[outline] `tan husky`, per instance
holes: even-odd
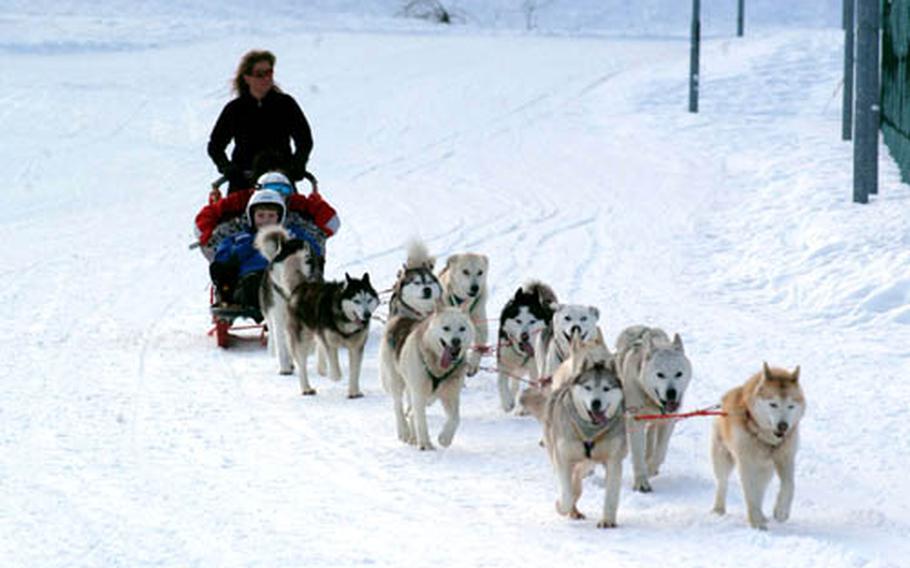
[[[727,392],[722,399],[722,406],[726,416],[719,417],[714,424],[711,445],[711,453],[717,484],[714,512],[724,514],[729,473],[735,465],[738,469],[750,524],[753,528],[766,530],[767,519],[762,512],[763,497],[775,469],[780,480],[780,488],[773,513],[776,520],[782,522],[788,519],[794,494],[795,457],[798,440],[798,423],[806,408],[804,396],[799,384],[799,365],[791,372],[777,368],[771,368],[764,362],[762,371],[754,375],[743,385]]]
[[[624,419],[623,392],[612,358],[605,363],[581,356],[578,373],[547,396],[538,391],[525,391],[520,399],[528,410],[543,423],[545,445],[558,480],[559,494],[556,506],[558,512],[573,519],[586,518],[576,507],[582,491],[582,480],[597,462],[605,466],[605,498],[602,516],[597,526],[601,528],[615,528],[622,476],[622,462],[628,452]]]
[[[471,319],[475,329],[475,340],[477,345],[486,346],[488,339],[488,328],[486,311],[487,295],[487,278],[489,263],[488,256],[474,253],[451,254],[438,277],[443,289],[443,298],[446,305],[464,308]],[[472,376],[477,373],[482,353],[471,344],[467,353],[467,375]]]

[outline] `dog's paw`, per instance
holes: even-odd
[[[780,505],[776,505],[773,514],[775,520],[779,522],[783,522],[787,521],[789,517],[790,511]]]
[[[602,519],[596,524],[597,528],[605,529],[610,528],[616,528],[617,524],[614,520]]]
[[[752,528],[759,530],[767,530],[767,525],[768,519],[762,514],[757,515],[749,515],[749,523]]]
[[[644,493],[648,493],[653,491],[652,487],[647,479],[636,479],[633,484],[633,490]]]
[[[433,451],[436,449],[435,447],[431,442],[427,441],[426,443],[420,443],[419,442],[418,447],[420,451]]]
[[[292,375],[293,373],[293,368],[289,368],[285,369],[279,369],[279,375]]]
[[[501,407],[505,413],[509,413],[513,411],[515,407],[515,403],[514,400],[508,401],[510,400],[501,400]]]
[[[573,520],[583,520],[587,517],[582,513],[574,506],[570,512],[569,511],[568,517]]]
[[[656,477],[659,473],[659,465],[653,464],[648,464],[647,468],[648,470],[648,476],[651,477]]]
[[[452,442],[454,437],[454,433],[450,434],[444,433],[439,433],[438,440],[439,444],[443,447],[449,447]]]
[[[724,506],[716,506],[712,508],[712,512],[717,515],[722,516],[726,514],[726,510]]]
[[[308,388],[306,389],[302,389],[301,395],[305,396],[309,396],[316,395],[317,391],[313,388]]]
[[[349,393],[347,397],[349,399],[354,399],[363,398],[364,396],[365,395],[361,392],[358,392],[354,393]]]

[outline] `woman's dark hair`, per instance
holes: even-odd
[[[276,58],[274,54],[266,50],[252,50],[243,55],[239,63],[237,69],[233,82],[233,90],[237,96],[249,94],[249,87],[244,79],[244,75],[248,75],[252,74],[254,66],[261,61],[267,61],[273,68],[276,62]],[[280,92],[277,86],[273,86],[275,90]]]

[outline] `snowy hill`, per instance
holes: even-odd
[[[0,563],[4,566],[536,566],[590,563],[616,565],[901,567],[910,555],[907,471],[910,434],[903,412],[910,355],[910,192],[882,147],[881,195],[866,206],[851,205],[851,147],[840,141],[841,2],[748,2],[747,37],[733,38],[735,2],[705,1],[701,113],[686,113],[688,2],[550,2],[540,8],[537,31],[526,32],[519,2],[458,2],[469,21],[450,29],[395,17],[398,1],[269,3],[252,14],[246,3],[15,2],[0,15],[0,61],[4,70],[0,165],[12,177],[0,200],[0,236],[10,242],[0,274],[4,324],[0,333]],[[470,249],[490,256],[491,318],[527,277],[544,279],[567,301],[597,305],[610,342],[626,326],[643,322],[682,334],[696,372],[685,407],[706,407],[758,369],[763,359],[788,368],[800,363],[810,407],[802,426],[792,519],[761,534],[748,528],[740,490],[733,483],[725,518],[710,514],[714,484],[708,453],[709,419],[680,422],[653,494],[633,493],[627,461],[616,530],[594,527],[603,496],[602,473],[588,480],[580,506],[590,520],[571,523],[554,512],[555,482],[534,422],[499,410],[494,374],[482,373],[466,381],[461,425],[451,448],[423,454],[397,442],[390,400],[378,383],[378,323],[371,331],[362,383],[367,397],[347,401],[344,385],[316,379],[317,397],[302,399],[295,378],[277,376],[275,362],[253,342],[220,351],[208,336],[206,263],[186,246],[215,170],[203,151],[239,55],[255,45],[277,52],[276,80],[301,103],[314,128],[316,147],[310,164],[342,217],[342,231],[328,242],[328,276],[367,270],[378,287],[391,286],[408,238],[419,233],[438,257]],[[443,417],[438,405],[430,410],[430,430],[437,433]]]

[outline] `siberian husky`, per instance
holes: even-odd
[[[538,334],[535,345],[536,358],[540,377],[551,378],[558,367],[569,355],[569,346],[573,334],[578,334],[581,341],[589,341],[595,337],[599,315],[599,310],[592,306],[562,304],[557,306],[552,318],[552,326],[548,331]]]
[[[259,293],[260,307],[267,324],[268,332],[267,336],[269,351],[277,356],[279,365],[279,373],[287,375],[293,373],[293,364],[286,333],[287,328],[288,301],[292,291],[302,282],[317,282],[323,279],[324,258],[317,254],[306,241],[292,237],[284,227],[276,225],[259,230],[253,244],[269,262],[263,277]]]
[[[421,451],[435,449],[429,438],[426,414],[427,407],[438,399],[442,404],[447,416],[446,422],[438,437],[439,444],[445,447],[450,445],[460,421],[460,396],[467,367],[467,351],[474,341],[474,327],[469,317],[461,308],[446,307],[436,311],[422,321],[401,317],[392,318],[388,323],[385,338],[380,347],[380,370],[383,387],[393,396],[398,438],[405,442],[417,445]],[[405,410],[405,394],[410,405],[407,417]]]
[[[613,358],[605,342],[601,329],[597,327],[593,338],[587,341],[582,340],[579,334],[574,334],[570,343],[568,356],[557,368],[552,377],[552,389],[556,389],[570,382],[580,374],[582,368],[591,367],[598,364],[605,366],[609,365]]]
[[[601,528],[615,528],[622,476],[622,462],[628,452],[624,415],[623,392],[612,357],[606,364],[599,362],[592,364],[586,358],[578,369],[578,373],[547,396],[536,393],[532,396],[521,396],[529,411],[543,423],[545,446],[558,479],[559,495],[556,505],[558,512],[573,519],[583,519],[584,515],[576,508],[582,489],[582,480],[596,463],[602,463],[606,469],[605,484],[606,491],[602,517],[597,526]]]
[[[303,282],[294,289],[290,297],[287,323],[291,350],[298,368],[302,395],[312,395],[316,393],[309,383],[307,369],[307,360],[314,337],[325,352],[329,363],[329,378],[336,381],[341,379],[341,369],[338,357],[338,349],[343,346],[349,350],[349,373],[348,398],[358,398],[363,396],[358,385],[364,348],[368,336],[370,320],[379,302],[378,295],[370,283],[369,274],[365,273],[360,280],[345,274],[345,282]]]
[[[398,272],[397,279],[389,303],[389,317],[402,316],[414,319],[422,319],[435,309],[441,300],[442,294],[442,286],[433,271],[435,259],[429,255],[425,245],[419,241],[412,241],[408,248],[407,261]]]
[[[752,376],[746,383],[727,392],[722,399],[722,409],[726,414],[717,418],[714,424],[711,443],[712,462],[717,483],[714,512],[724,514],[729,474],[735,465],[739,472],[749,523],[753,528],[767,530],[767,520],[762,511],[764,493],[775,470],[780,480],[780,487],[773,513],[775,519],[782,523],[789,518],[794,492],[795,455],[798,443],[798,425],[807,405],[799,383],[799,365],[791,372],[777,368],[771,368],[764,362],[762,371]]]
[[[678,411],[692,374],[691,365],[685,354],[682,340],[677,333],[671,341],[663,330],[641,326],[633,326],[624,330],[617,339],[616,361],[623,387],[628,414],[627,424],[634,476],[633,490],[649,493],[652,489],[648,478],[657,475],[665,459],[674,424],[673,420],[662,420],[648,424],[634,420],[636,414],[671,413]]]
[[[444,302],[451,306],[466,306],[466,312],[471,319],[475,329],[475,340],[479,346],[486,346],[488,339],[488,327],[486,317],[488,257],[481,254],[463,253],[450,256],[439,275],[439,280],[443,287]],[[472,346],[466,346],[470,348],[467,354],[467,374],[472,377],[479,369],[481,350]]]
[[[557,300],[554,291],[548,286],[535,280],[520,287],[506,304],[500,314],[499,333],[497,348],[497,367],[499,371],[498,383],[501,406],[505,412],[510,412],[515,406],[515,399],[519,384],[519,379],[527,376],[533,384],[537,382],[539,375],[535,357],[534,343],[538,335],[544,332],[552,323],[552,319]]]

